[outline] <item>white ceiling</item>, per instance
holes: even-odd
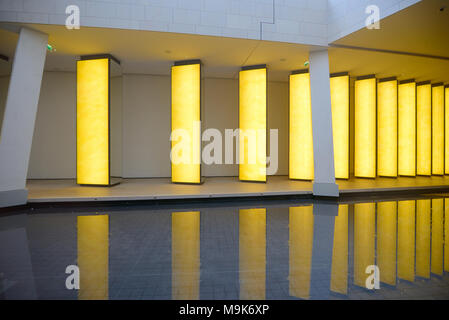
[[[56,48],[57,52],[48,52],[45,67],[46,71],[74,71],[77,56],[89,54],[109,53],[121,60],[124,73],[136,73],[162,75],[168,75],[173,61],[188,59],[201,59],[204,65],[204,73],[205,77],[226,78],[236,78],[240,67],[244,65],[267,64],[269,79],[275,81],[287,81],[289,73],[293,70],[304,68],[304,62],[308,60],[309,51],[317,48],[304,45],[276,42],[160,32],[83,27],[79,30],[67,30],[64,26],[31,24],[27,26],[49,34],[49,43]],[[360,30],[334,43],[340,45],[402,51],[449,57],[449,0],[425,0],[382,20],[380,30]],[[438,59],[409,55],[329,47],[331,73],[347,71],[353,76],[357,76],[374,73],[378,78],[396,76],[401,80],[414,78],[418,81],[449,82],[449,59]],[[0,53],[12,57],[17,40],[17,34],[0,29]],[[9,74],[10,64],[0,60],[0,74]],[[441,3],[446,3],[447,7],[443,12],[439,11]]]

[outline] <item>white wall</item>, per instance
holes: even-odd
[[[379,8],[380,20],[391,15],[420,1],[421,0],[328,0],[328,42],[331,43],[345,36],[365,27],[365,21],[369,15],[365,11],[368,5],[375,5]]]
[[[80,10],[81,26],[159,31],[253,39],[260,39],[260,22],[273,22],[273,2],[275,5],[276,21],[275,25],[263,24],[263,39],[267,40],[320,45],[327,45],[327,0],[0,0],[0,21],[64,25],[67,17],[65,10],[67,5],[78,5]]]
[[[36,179],[53,178],[74,178],[76,174],[76,116],[75,112],[76,108],[76,77],[75,73],[62,72],[44,72],[42,83],[33,139],[28,174],[28,178]]]
[[[171,88],[169,76],[126,74],[122,78],[123,89],[122,126],[123,130],[122,163],[123,176],[136,178],[151,177],[171,177],[170,156],[170,112]],[[76,172],[76,78],[75,73],[63,72],[45,72],[43,77],[28,174],[29,179],[75,178]],[[205,79],[203,83],[203,129],[218,128],[224,137],[224,129],[234,129],[238,127],[238,79]],[[279,129],[279,166],[278,175],[286,175],[288,171],[288,82],[268,82],[268,127]],[[202,164],[203,176],[238,176],[238,165],[208,165]],[[4,78],[0,78],[0,93],[8,82]]]

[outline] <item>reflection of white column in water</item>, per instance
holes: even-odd
[[[329,289],[331,285],[332,255],[333,254],[334,226],[335,218],[338,214],[338,205],[336,202],[332,203],[326,203],[318,202],[313,205],[314,224],[313,229],[313,243],[312,256],[311,279],[311,286],[310,295],[311,299],[327,299],[329,294]]]
[[[443,273],[443,204],[444,206],[443,199],[432,199],[432,217],[431,236],[432,234],[431,243],[431,271],[433,274],[442,275]]]
[[[240,299],[265,299],[266,283],[266,208],[259,208],[257,209],[243,209],[239,210],[239,270],[240,292]]]
[[[330,290],[342,294],[347,294],[348,265],[348,204],[338,205],[338,215],[335,219],[333,249],[332,260],[331,283]]]
[[[386,202],[377,202],[377,264],[379,268],[380,276],[380,281],[393,286],[396,285],[396,269],[397,227],[397,202],[393,201]]]
[[[398,278],[414,282],[415,262],[415,200],[398,201]]]
[[[80,288],[78,292],[78,300],[108,300],[108,276],[109,254],[109,215],[92,215],[90,216],[78,216],[77,221],[77,227],[78,265],[80,273]]]
[[[354,284],[361,287],[365,287],[367,275],[365,272],[367,267],[374,264],[375,254],[374,250],[375,246],[375,203],[358,203],[354,205]]]
[[[416,275],[423,278],[430,278],[430,243],[431,209],[431,200],[429,199],[416,200]]]
[[[312,206],[304,206],[302,207],[290,207],[289,210],[289,295],[300,298],[307,299],[310,297],[310,284],[312,259],[313,237],[313,229],[314,219]]]
[[[0,232],[0,300],[33,299],[37,299],[36,289],[35,285],[27,233],[25,228],[26,222],[26,214],[13,216],[8,216],[4,218],[0,218],[0,226],[2,230]],[[8,229],[8,222],[13,222],[10,229]]]
[[[192,212],[172,212],[172,299],[179,300],[196,300],[200,298],[200,289],[199,285],[200,277],[200,211]]]

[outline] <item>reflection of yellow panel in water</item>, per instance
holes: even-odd
[[[90,216],[77,216],[77,238],[78,260],[78,265],[80,273],[80,288],[78,292],[78,299],[83,300],[104,300],[108,299],[108,272],[109,254],[108,250],[109,244],[109,219],[108,215],[94,215]]]
[[[310,81],[310,77],[309,73],[291,74],[289,80],[289,167],[289,179],[295,179],[312,180],[314,176],[313,142],[312,133],[312,117],[311,104]]]
[[[426,278],[430,278],[430,229],[431,207],[431,199],[424,199],[422,200],[417,200],[416,207],[416,275],[420,277]]]
[[[444,270],[449,272],[449,198],[445,198],[445,209],[444,228]],[[449,98],[449,95],[446,96]]]
[[[432,233],[431,242],[431,272],[438,275],[443,275],[443,212],[443,199],[432,199],[432,218],[431,235]]]
[[[399,201],[398,204],[398,278],[414,282],[415,260],[415,200],[409,200],[407,201]]]
[[[312,261],[313,235],[313,225],[314,221],[313,214],[313,206],[305,206],[303,207],[290,207],[289,210],[289,294],[292,296],[306,299],[310,298],[311,265]]]
[[[192,212],[172,212],[172,298],[176,300],[195,300],[199,299],[200,262],[200,212],[196,211]]]
[[[331,274],[331,291],[343,294],[347,294],[348,263],[348,205],[339,205],[338,215],[335,219],[334,235]]]
[[[251,300],[258,299],[265,299],[266,283],[266,208],[259,208],[257,209],[243,209],[239,210],[239,269],[240,291],[240,299],[247,299]]]
[[[377,205],[377,250],[378,264],[380,275],[380,281],[390,285],[396,285],[396,251],[397,245],[396,241],[397,229],[397,202],[379,202]]]
[[[367,266],[374,265],[375,253],[375,203],[361,203],[357,204],[354,204],[354,284],[358,286],[365,287],[366,283],[367,274],[365,274]]]

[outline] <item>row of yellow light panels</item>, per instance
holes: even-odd
[[[414,282],[415,275],[425,278],[430,278],[430,273],[441,275],[444,271],[449,271],[449,244],[447,235],[449,231],[449,199],[416,200],[377,202],[377,210],[375,203],[354,204],[354,284],[364,287],[366,278],[366,266],[374,264],[375,254],[375,243],[377,239],[377,264],[380,270],[380,281],[395,286],[397,277]],[[79,299],[108,299],[109,231],[109,219],[107,214],[98,216],[79,216],[77,220],[77,231],[78,265],[80,269],[80,284]],[[200,211],[172,212],[172,298],[177,299],[199,299],[200,264]],[[247,299],[265,299],[266,239],[266,208],[239,209],[239,245],[240,297]],[[310,284],[314,225],[313,206],[289,207],[289,295],[304,298],[310,298]],[[348,273],[348,245],[349,205],[341,204],[335,219],[331,275],[331,291],[347,295]],[[257,270],[257,281],[254,273],[248,278],[246,270]],[[376,212],[377,211],[377,238],[376,231]]]
[[[449,153],[449,149],[444,147],[444,85],[431,86],[429,82],[417,85],[412,81],[407,81],[398,85],[396,79],[390,79],[377,83],[377,120],[376,116],[376,79],[372,76],[355,81],[355,136],[354,159],[354,173],[356,177],[375,178],[377,165],[377,175],[395,177],[399,175],[408,176],[438,174],[444,174],[444,153]],[[376,121],[377,123],[377,142],[376,139]],[[377,151],[377,164],[376,162],[376,149]]]
[[[444,117],[448,117],[449,111],[444,106],[444,86],[436,86],[424,85],[418,86],[418,101],[415,107],[415,82],[400,83],[397,96],[398,110],[395,114],[395,90],[396,80],[379,82],[378,89],[377,133],[378,137],[378,175],[387,176],[407,175],[428,174],[443,174],[443,167],[449,173],[449,161],[444,162],[444,153],[449,154],[449,139],[443,140]],[[109,184],[108,89],[107,80],[109,76],[108,59],[78,61],[77,152],[77,177],[80,184]],[[182,155],[188,159],[187,163],[172,163],[172,182],[199,183],[201,178],[200,155],[200,131],[193,125],[200,120],[200,63],[172,66],[172,130],[180,129],[188,132],[190,145]],[[295,179],[313,180],[313,145],[311,121],[310,80],[309,72],[290,75],[289,152],[289,178]],[[355,177],[376,177],[376,100],[375,77],[355,81]],[[335,178],[349,178],[349,75],[330,78],[333,125]],[[241,70],[239,80],[239,126],[242,131],[253,130],[266,130],[266,68]],[[265,157],[266,153],[266,135],[256,135],[255,152],[245,134],[240,134],[240,155],[239,176],[241,180],[256,181],[266,181]],[[248,163],[252,152],[256,153],[256,163]],[[172,149],[176,148],[178,141],[172,141]],[[433,102],[431,113],[429,107],[429,100]],[[415,112],[420,115],[416,124]],[[416,139],[416,125],[420,128]],[[395,118],[400,118],[396,129]],[[434,125],[429,126],[431,115]],[[397,134],[398,140],[390,139]],[[415,161],[416,148],[419,155]],[[447,96],[449,88],[445,88]],[[449,136],[449,128],[445,134]],[[432,138],[430,143],[429,132]]]

